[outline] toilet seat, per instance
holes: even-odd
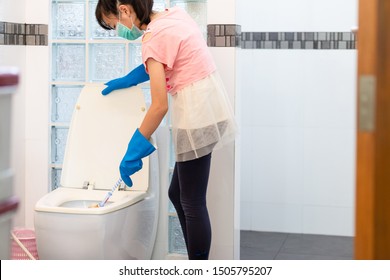
[[[100,215],[105,214],[125,208],[142,200],[147,196],[147,192],[141,191],[115,191],[108,202],[104,207],[96,208],[87,208],[91,205],[100,202],[107,192],[102,190],[94,190],[90,191],[81,189],[76,189],[60,187],[38,201],[35,207],[35,211],[45,212],[71,214],[77,214]],[[85,201],[85,207],[67,207],[63,206],[66,202]]]

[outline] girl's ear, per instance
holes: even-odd
[[[129,7],[126,5],[122,4],[118,6],[118,8],[119,12],[123,13],[127,15],[131,14],[130,13]]]

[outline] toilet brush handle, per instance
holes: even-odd
[[[123,181],[121,178],[115,183],[115,184],[111,190],[111,191],[108,192],[103,200],[98,204],[100,208],[101,207],[105,207],[104,206],[109,199],[112,195],[115,190],[120,186]]]

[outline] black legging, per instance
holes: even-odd
[[[183,162],[176,162],[171,183],[169,188],[168,195],[174,206],[178,215],[186,244],[189,260],[208,260],[211,241],[211,227],[206,202],[206,195],[210,169],[211,153],[200,158]]]

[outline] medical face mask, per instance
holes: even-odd
[[[118,36],[128,40],[135,40],[142,36],[143,35],[143,31],[142,31],[136,26],[135,25],[133,21],[132,22],[132,27],[131,29],[119,22],[117,24],[116,29]]]

